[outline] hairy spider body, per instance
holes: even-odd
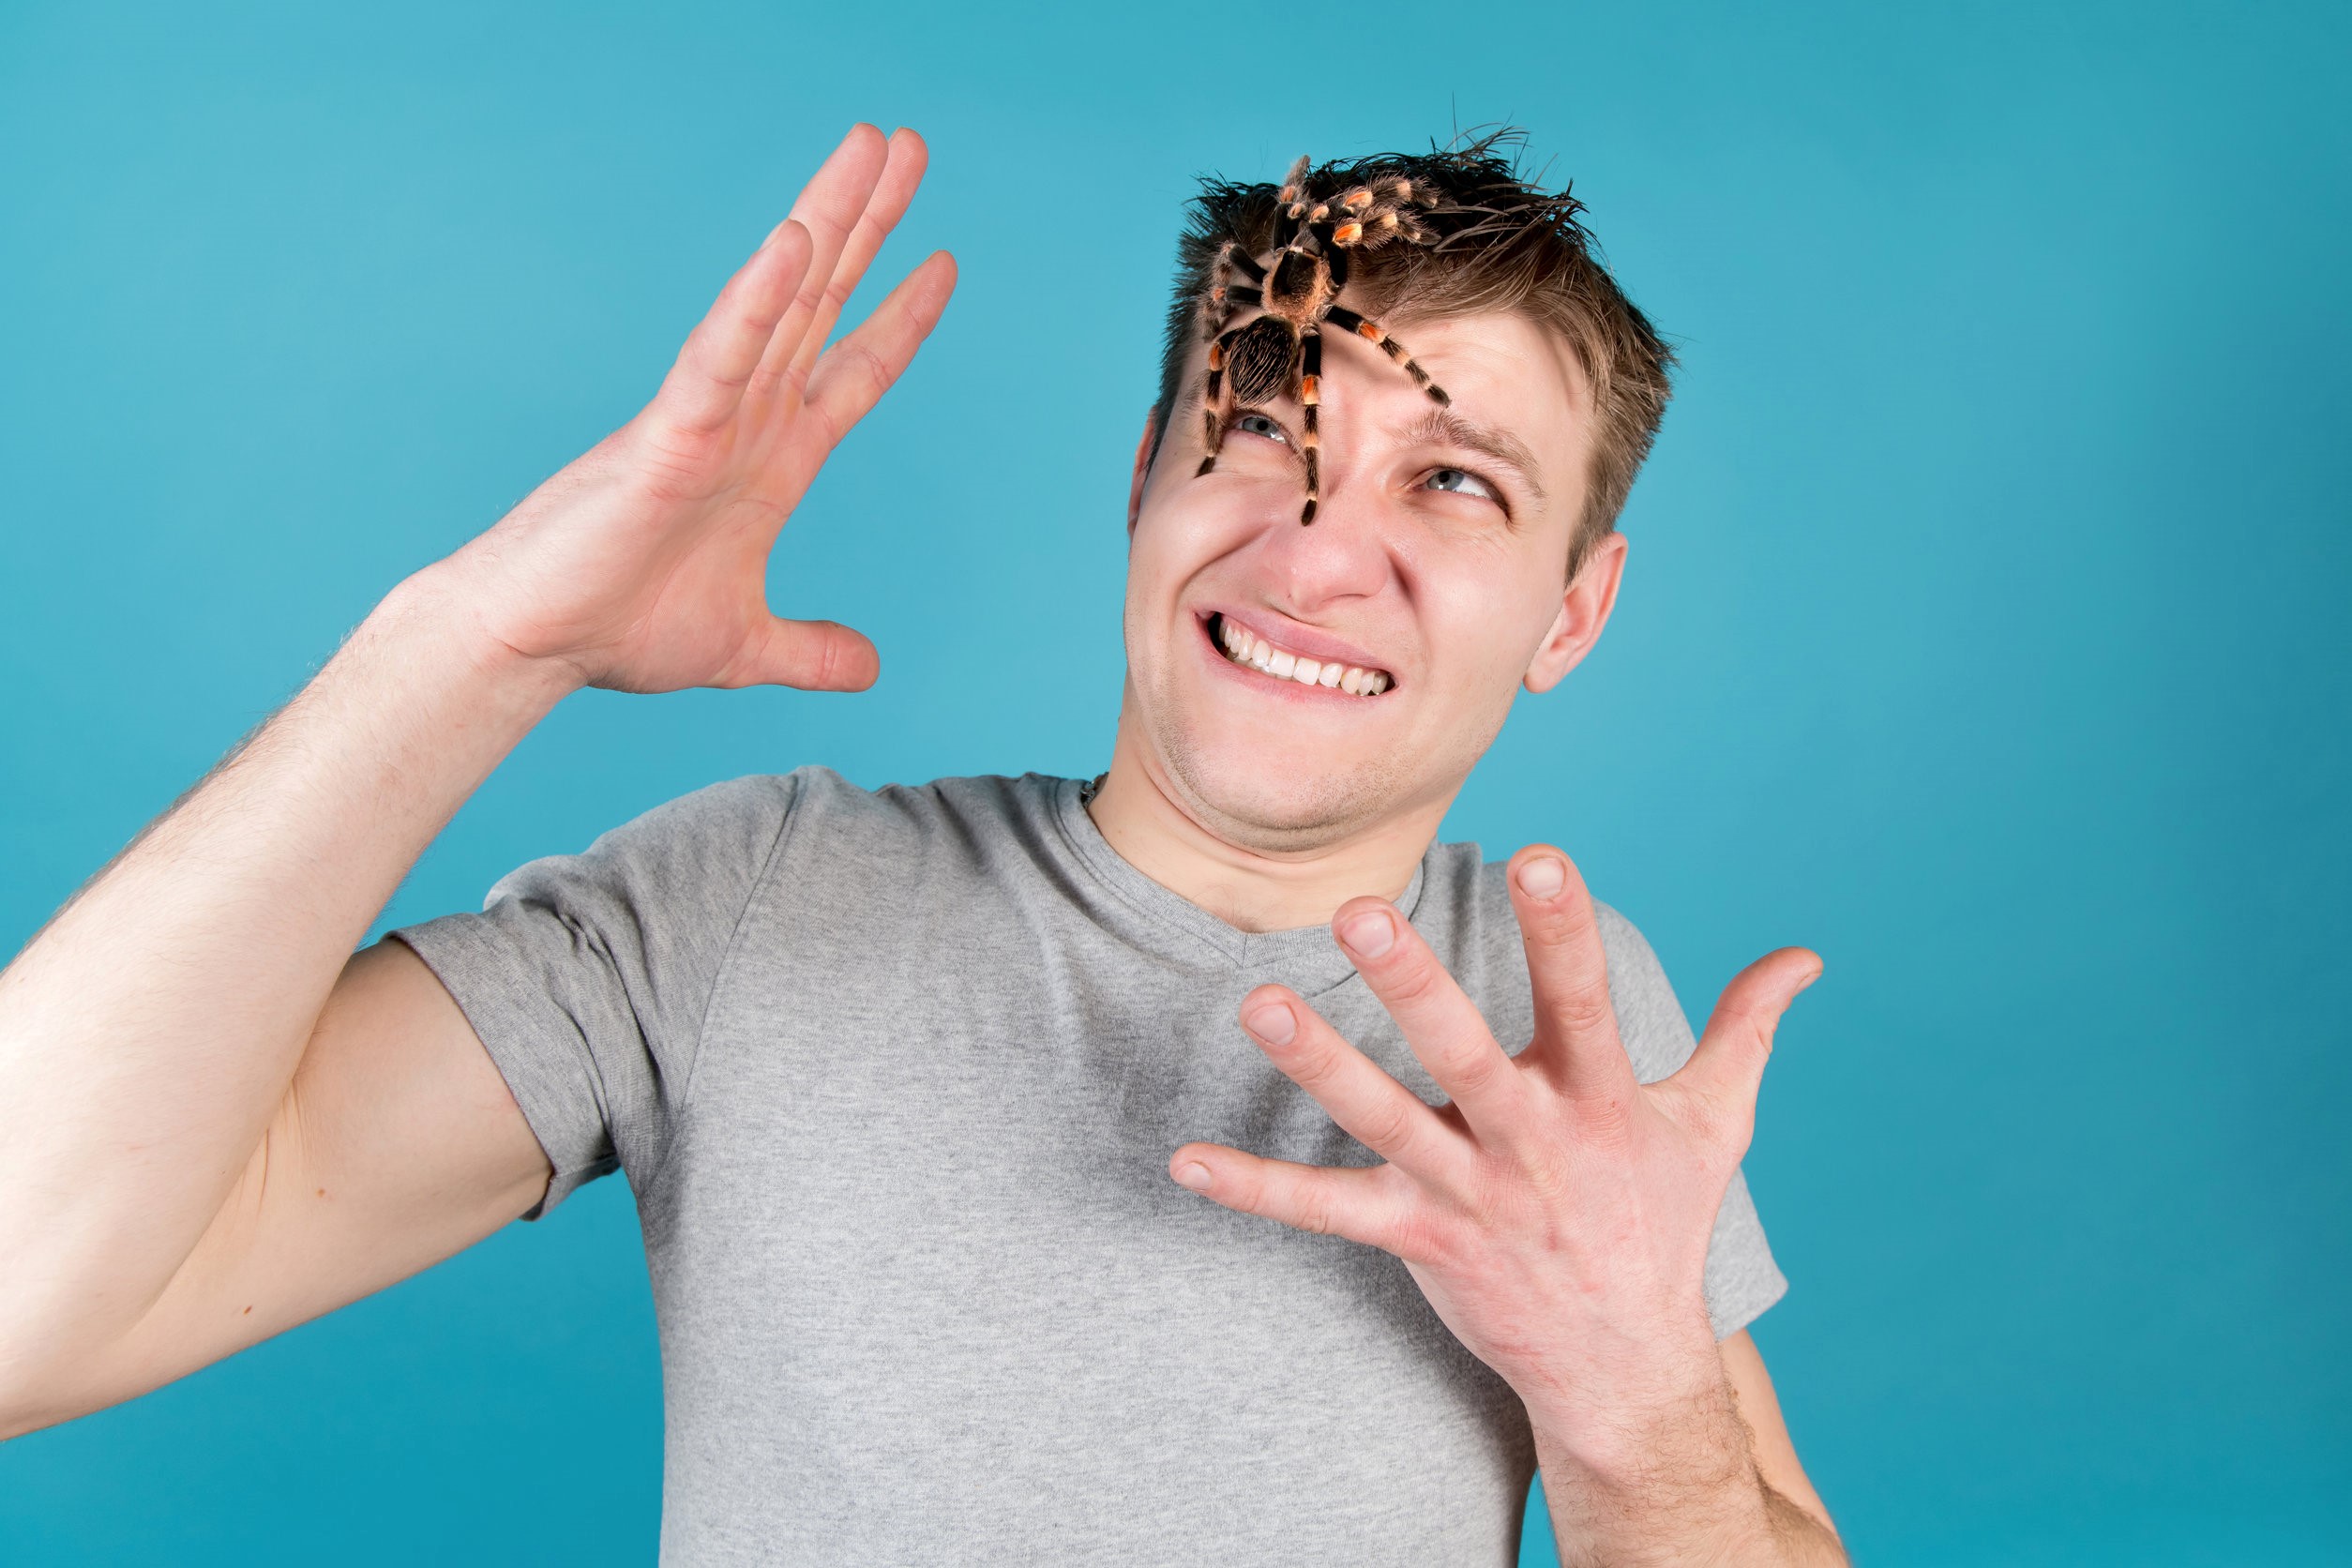
[[[1324,324],[1358,334],[1381,350],[1440,405],[1450,398],[1383,326],[1336,304],[1347,279],[1347,252],[1396,241],[1428,246],[1437,238],[1422,219],[1439,198],[1406,178],[1388,175],[1321,199],[1306,193],[1309,159],[1301,158],[1278,193],[1274,249],[1263,263],[1231,241],[1219,253],[1200,305],[1204,338],[1210,342],[1202,401],[1206,452],[1197,474],[1213,472],[1228,428],[1242,410],[1293,396],[1303,408],[1301,449],[1306,493],[1300,522],[1312,524],[1319,498],[1320,334]],[[1261,313],[1240,328],[1226,328],[1235,307],[1259,306]],[[1251,280],[1244,285],[1232,282],[1237,271]]]

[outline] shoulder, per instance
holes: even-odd
[[[655,807],[613,831],[622,833],[642,826],[674,832],[710,831],[746,821],[776,822],[786,817],[822,816],[840,820],[925,825],[957,818],[994,818],[1026,814],[1048,803],[1063,780],[1047,776],[947,777],[913,784],[891,783],[869,789],[850,781],[831,767],[811,763],[784,774],[749,775],[702,787]]]
[[[886,869],[902,880],[919,878],[927,871],[1003,871],[1005,863],[1045,855],[1063,793],[1077,783],[1048,775],[960,776],[866,788],[828,767],[810,764],[783,775],[751,776],[715,784],[668,803],[608,836],[625,843],[693,845],[693,855],[789,867],[792,876],[856,879]]]
[[[656,805],[597,835],[582,851],[544,855],[514,867],[491,888],[484,908],[513,902],[589,910],[606,904],[651,911],[656,905],[672,912],[707,904],[738,905],[773,853],[799,791],[799,776],[761,775],[717,782]]]
[[[869,790],[849,781],[830,768],[810,765],[785,776],[794,790],[793,816],[824,822],[828,839],[843,850],[861,847],[877,852],[903,851],[926,845],[948,847],[991,841],[1049,821],[1064,780],[1046,775],[956,776],[917,783],[889,783]]]

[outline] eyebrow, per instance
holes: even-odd
[[[1399,432],[1407,443],[1455,446],[1478,452],[1514,470],[1538,501],[1546,498],[1541,479],[1541,466],[1531,450],[1510,431],[1473,421],[1450,409],[1431,409],[1419,420]]]

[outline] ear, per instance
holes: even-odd
[[[1613,609],[1621,578],[1628,545],[1624,535],[1612,532],[1593,548],[1563,593],[1560,611],[1527,669],[1522,683],[1530,693],[1543,693],[1557,685],[1582,658],[1599,638]]]
[[[1127,530],[1132,535],[1138,523],[1142,495],[1149,476],[1155,447],[1157,412],[1155,408],[1148,412],[1145,423],[1135,453],[1127,511]]]

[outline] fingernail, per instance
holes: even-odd
[[[1518,869],[1517,880],[1523,891],[1533,897],[1547,898],[1557,896],[1566,884],[1566,867],[1557,857],[1543,856],[1528,861]]]
[[[1385,912],[1368,911],[1350,918],[1341,926],[1339,933],[1343,942],[1351,949],[1365,957],[1378,957],[1385,954],[1394,944],[1395,933],[1392,923]]]
[[[1821,977],[1823,971],[1820,969],[1817,969],[1804,978],[1796,990],[1801,991],[1809,987]]]
[[[1210,1183],[1210,1172],[1205,1166],[1196,1162],[1187,1162],[1177,1166],[1173,1173],[1175,1180],[1187,1188],[1196,1191],[1205,1191]]]
[[[1296,1018],[1288,1004],[1274,1003],[1262,1005],[1249,1013],[1244,1019],[1245,1026],[1259,1038],[1277,1046],[1289,1043],[1296,1033]]]

